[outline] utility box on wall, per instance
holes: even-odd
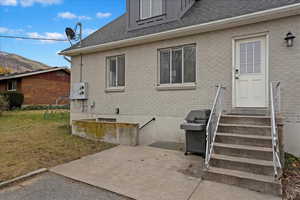
[[[74,100],[84,100],[88,99],[88,83],[86,82],[83,82],[79,83],[75,83],[72,85],[71,94],[71,99]]]

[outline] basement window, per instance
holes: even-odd
[[[7,83],[7,91],[16,91],[17,89],[17,81],[15,80],[9,80]]]
[[[125,55],[120,55],[118,56],[107,57],[107,89],[124,89],[125,85]]]
[[[196,79],[196,45],[186,45],[186,46],[171,48],[159,50],[159,81],[158,86],[171,86],[180,85],[178,86],[187,85],[191,85],[189,86],[195,85]]]
[[[140,19],[145,19],[161,15],[163,14],[163,0],[140,0]]]

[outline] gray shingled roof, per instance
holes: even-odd
[[[23,72],[19,73],[15,73],[7,74],[0,75],[0,81],[5,80],[19,78],[41,74],[55,71],[59,71],[61,70],[69,74],[70,74],[70,71],[68,69],[60,67],[51,67],[48,69],[44,69],[32,71]]]
[[[192,25],[201,24],[217,20],[244,15],[256,12],[289,5],[293,4],[300,3],[300,0],[201,0],[196,2],[194,6],[179,20],[159,25],[149,27],[141,29],[131,31],[127,31],[127,24],[126,13],[118,18],[100,29],[89,36],[82,41],[82,47],[85,47],[97,45],[115,41],[132,38],[165,31],[188,26]],[[75,44],[73,47],[63,51],[79,48]]]

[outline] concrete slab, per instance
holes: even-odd
[[[53,168],[51,171],[58,174],[77,180],[111,191],[139,200],[188,200],[199,184],[203,165],[203,161],[200,157],[194,156],[184,156],[182,152],[172,151],[163,149],[141,146],[136,147],[122,146],[121,146],[101,152],[100,153],[85,157],[79,160]]]
[[[199,186],[193,194],[191,198],[188,200],[280,200],[281,198],[270,195],[267,195],[241,188],[229,185],[222,184],[208,181],[202,181]]]

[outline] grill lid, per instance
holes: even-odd
[[[205,110],[193,110],[189,113],[185,119],[188,123],[193,123],[206,124],[210,116],[210,112],[212,112],[208,109],[203,109]]]

